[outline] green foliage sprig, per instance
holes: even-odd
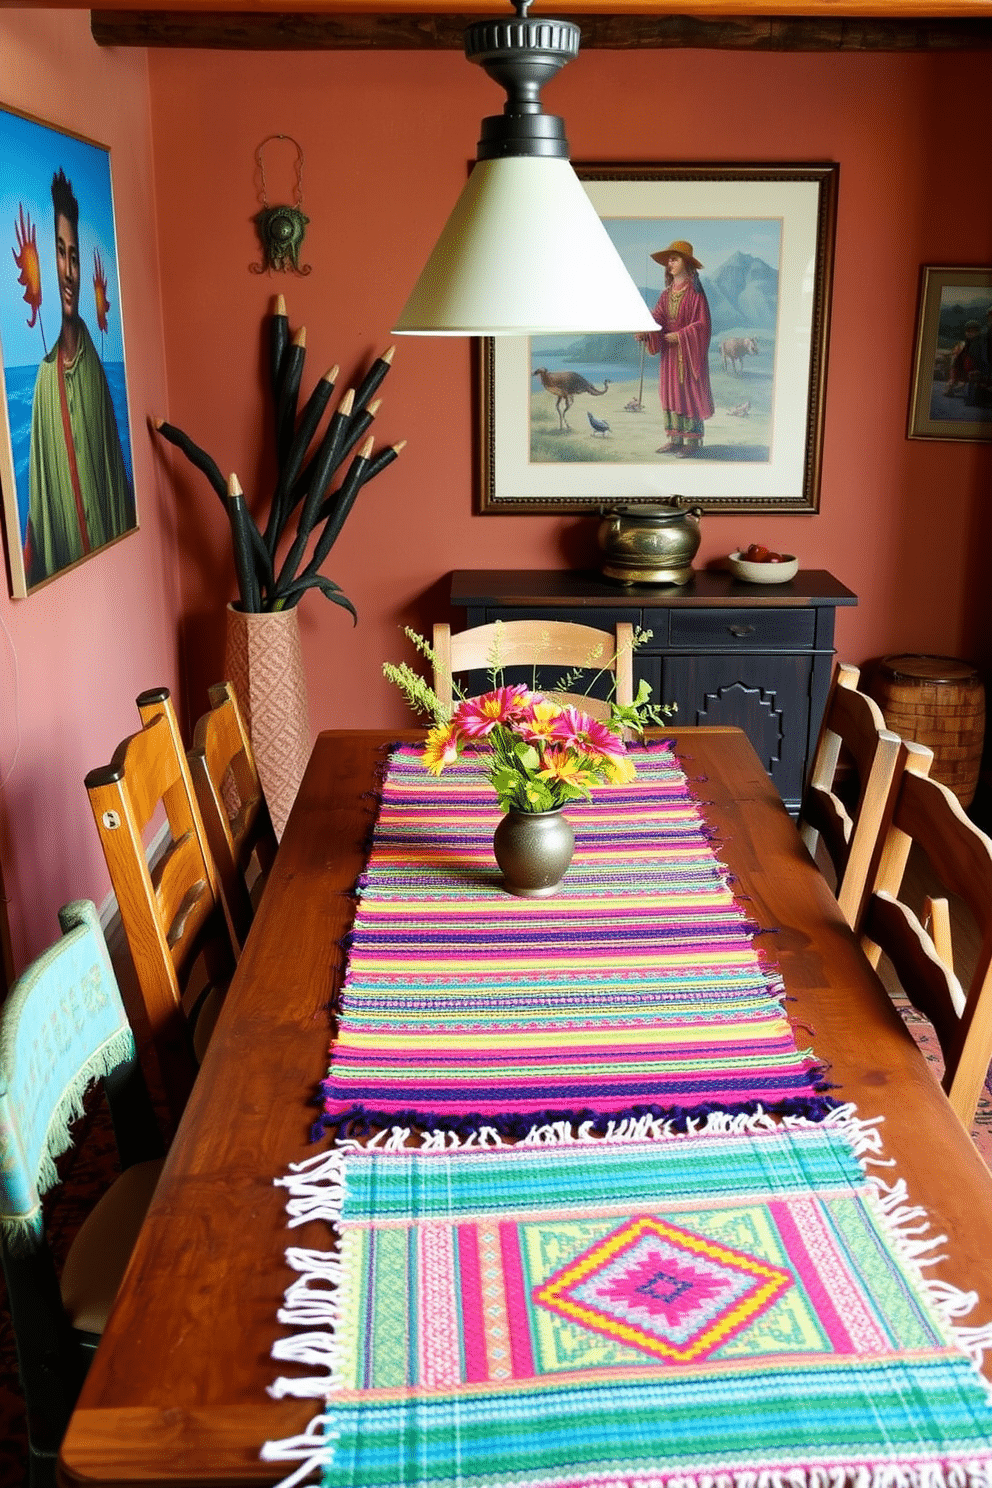
[[[273,398],[277,477],[266,521],[260,526],[250,511],[236,473],[225,479],[216,461],[180,429],[159,418],[151,420],[157,433],[177,447],[206,478],[224,505],[230,525],[240,609],[252,613],[293,608],[311,588],[357,617],[354,606],[337,585],[320,571],[363,487],[397,458],[406,440],[373,453],[375,440],[368,432],[380,404],[372,398],[390,369],[393,347],[374,360],[357,388],[347,390],[319,435],[320,426],[331,400],[339,370],[337,365],[323,375],[300,410],[299,404],[307,337],[303,328],[290,338],[284,296],[278,295],[272,312],[270,326],[270,370]],[[277,566],[277,551],[295,512],[297,524],[291,544]]]

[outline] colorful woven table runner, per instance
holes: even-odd
[[[309,1378],[280,1378],[271,1394],[327,1394],[327,1406],[303,1436],[265,1447],[265,1458],[299,1463],[286,1485],[320,1472],[325,1488],[519,1488],[878,1488],[988,1488],[992,1467],[992,1399],[973,1357],[990,1339],[954,1323],[973,1301],[923,1277],[937,1240],[925,1237],[925,1215],[908,1205],[904,1185],[867,1177],[858,1157],[877,1147],[877,1135],[846,1109],[820,1125],[752,1120],[747,1130],[627,1141],[573,1140],[548,1148],[524,1144],[453,1150],[363,1150],[353,1143],[305,1163],[285,1182],[296,1216],[312,1217],[317,1203],[339,1232],[337,1252],[289,1252],[298,1275],[280,1318],[308,1331],[280,1341],[275,1356],[310,1365]]]
[[[799,1052],[782,1006],[782,981],[754,946],[755,927],[737,902],[711,846],[707,824],[668,743],[634,750],[638,773],[631,785],[599,788],[592,803],[577,802],[567,809],[577,837],[574,858],[557,897],[526,901],[503,892],[491,840],[500,815],[491,786],[470,758],[431,778],[415,748],[401,747],[389,757],[368,865],[362,879],[323,1102],[322,1125],[344,1131],[398,1123],[467,1133],[488,1126],[517,1137],[541,1121],[593,1119],[600,1128],[622,1114],[663,1113],[682,1124],[710,1113],[767,1111],[821,1117],[833,1107],[822,1070],[810,1051]]]

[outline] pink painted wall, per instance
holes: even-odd
[[[330,363],[340,362],[342,389],[389,340],[389,328],[462,183],[481,116],[501,106],[497,89],[457,54],[233,54],[99,50],[92,41],[85,12],[0,11],[0,101],[112,146],[141,531],[22,602],[0,595],[0,850],[18,966],[53,937],[57,905],[80,893],[102,900],[108,884],[81,777],[135,727],[134,695],[155,682],[173,687],[189,721],[205,706],[205,686],[222,673],[224,603],[234,593],[224,515],[203,481],[145,430],[146,415],[162,412],[197,437],[258,501],[265,489],[262,321],[274,291],[285,290],[292,322],[309,330],[307,388]],[[946,651],[989,663],[985,578],[992,446],[906,441],[905,426],[920,264],[992,263],[992,226],[981,90],[961,86],[961,58],[586,52],[547,90],[547,103],[565,114],[575,159],[838,159],[842,169],[820,516],[705,518],[700,561],[716,560],[744,537],[799,552],[805,567],[828,567],[861,595],[859,608],[839,614],[839,650],[858,662],[894,649]],[[378,421],[381,442],[409,441],[401,459],[365,492],[326,568],[358,604],[360,626],[315,595],[301,609],[314,727],[401,723],[404,710],[380,676],[381,659],[403,655],[402,622],[426,626],[445,610],[446,576],[454,567],[573,567],[593,562],[592,522],[579,518],[475,517],[472,350],[466,341],[400,341]],[[308,278],[254,275],[255,147],[274,132],[293,134],[304,145]],[[277,148],[266,152],[270,200],[290,200],[293,179]],[[954,98],[954,136],[937,126]]]
[[[147,68],[143,52],[100,51],[90,38],[88,13],[5,11],[0,14],[0,101],[111,147],[140,530],[23,600],[11,600],[0,583],[0,847],[16,969],[58,935],[58,905],[83,895],[102,903],[110,886],[83,781],[87,769],[108,762],[119,740],[136,728],[135,695],[158,683],[177,687],[178,574],[171,498],[155,467],[143,421],[146,407],[164,398],[165,379],[156,239],[156,212],[149,132]],[[0,263],[9,271],[12,224],[0,224]]]
[[[920,264],[992,263],[992,225],[983,106],[954,57],[587,51],[547,89],[545,102],[566,117],[573,158],[592,160],[837,160],[842,167],[820,515],[705,518],[700,561],[715,560],[743,540],[758,539],[800,555],[804,567],[826,567],[859,593],[859,607],[839,613],[838,648],[856,662],[894,650],[918,649],[987,659],[984,574],[991,492],[992,446],[907,441],[905,434]],[[171,414],[260,500],[261,326],[272,292],[285,291],[292,323],[308,329],[308,388],[329,363],[341,362],[340,388],[387,342],[392,323],[464,179],[481,115],[501,107],[499,90],[458,54],[225,54],[165,50],[149,56]],[[469,343],[457,340],[400,340],[378,422],[381,441],[409,440],[400,461],[368,488],[325,567],[359,606],[359,627],[316,595],[301,607],[314,727],[398,723],[404,712],[380,676],[381,659],[405,655],[400,623],[426,624],[445,611],[445,577],[452,568],[574,566],[594,562],[590,520],[473,516],[473,385]],[[166,459],[174,468],[179,507],[183,594],[193,711],[222,664],[222,604],[233,592],[221,506],[179,457]],[[303,145],[308,277],[254,275],[255,148],[275,131],[293,135]],[[291,200],[291,146],[266,147],[269,200]],[[954,139],[935,126],[955,97]]]

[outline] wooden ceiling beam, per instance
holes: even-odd
[[[721,16],[649,15],[641,13],[579,14],[583,49],[690,48],[733,50],[820,52],[920,52],[992,50],[992,2],[981,16],[938,18],[931,16]],[[268,12],[235,10],[125,9],[92,11],[90,28],[97,43],[104,46],[176,47],[249,50],[462,50],[464,29],[476,16],[475,12],[415,14],[272,10]]]

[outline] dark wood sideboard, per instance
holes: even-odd
[[[738,581],[725,571],[698,571],[687,585],[620,585],[592,572],[560,570],[465,570],[452,574],[451,605],[465,611],[468,626],[499,620],[554,618],[610,628],[624,620],[653,634],[634,654],[635,684],[642,676],[651,684],[653,700],[677,703],[679,725],[736,725],[746,732],[792,815],[798,814],[811,751],[815,743],[833,669],[835,607],[856,605],[857,596],[825,570],[801,571],[785,584],[758,586]]]

